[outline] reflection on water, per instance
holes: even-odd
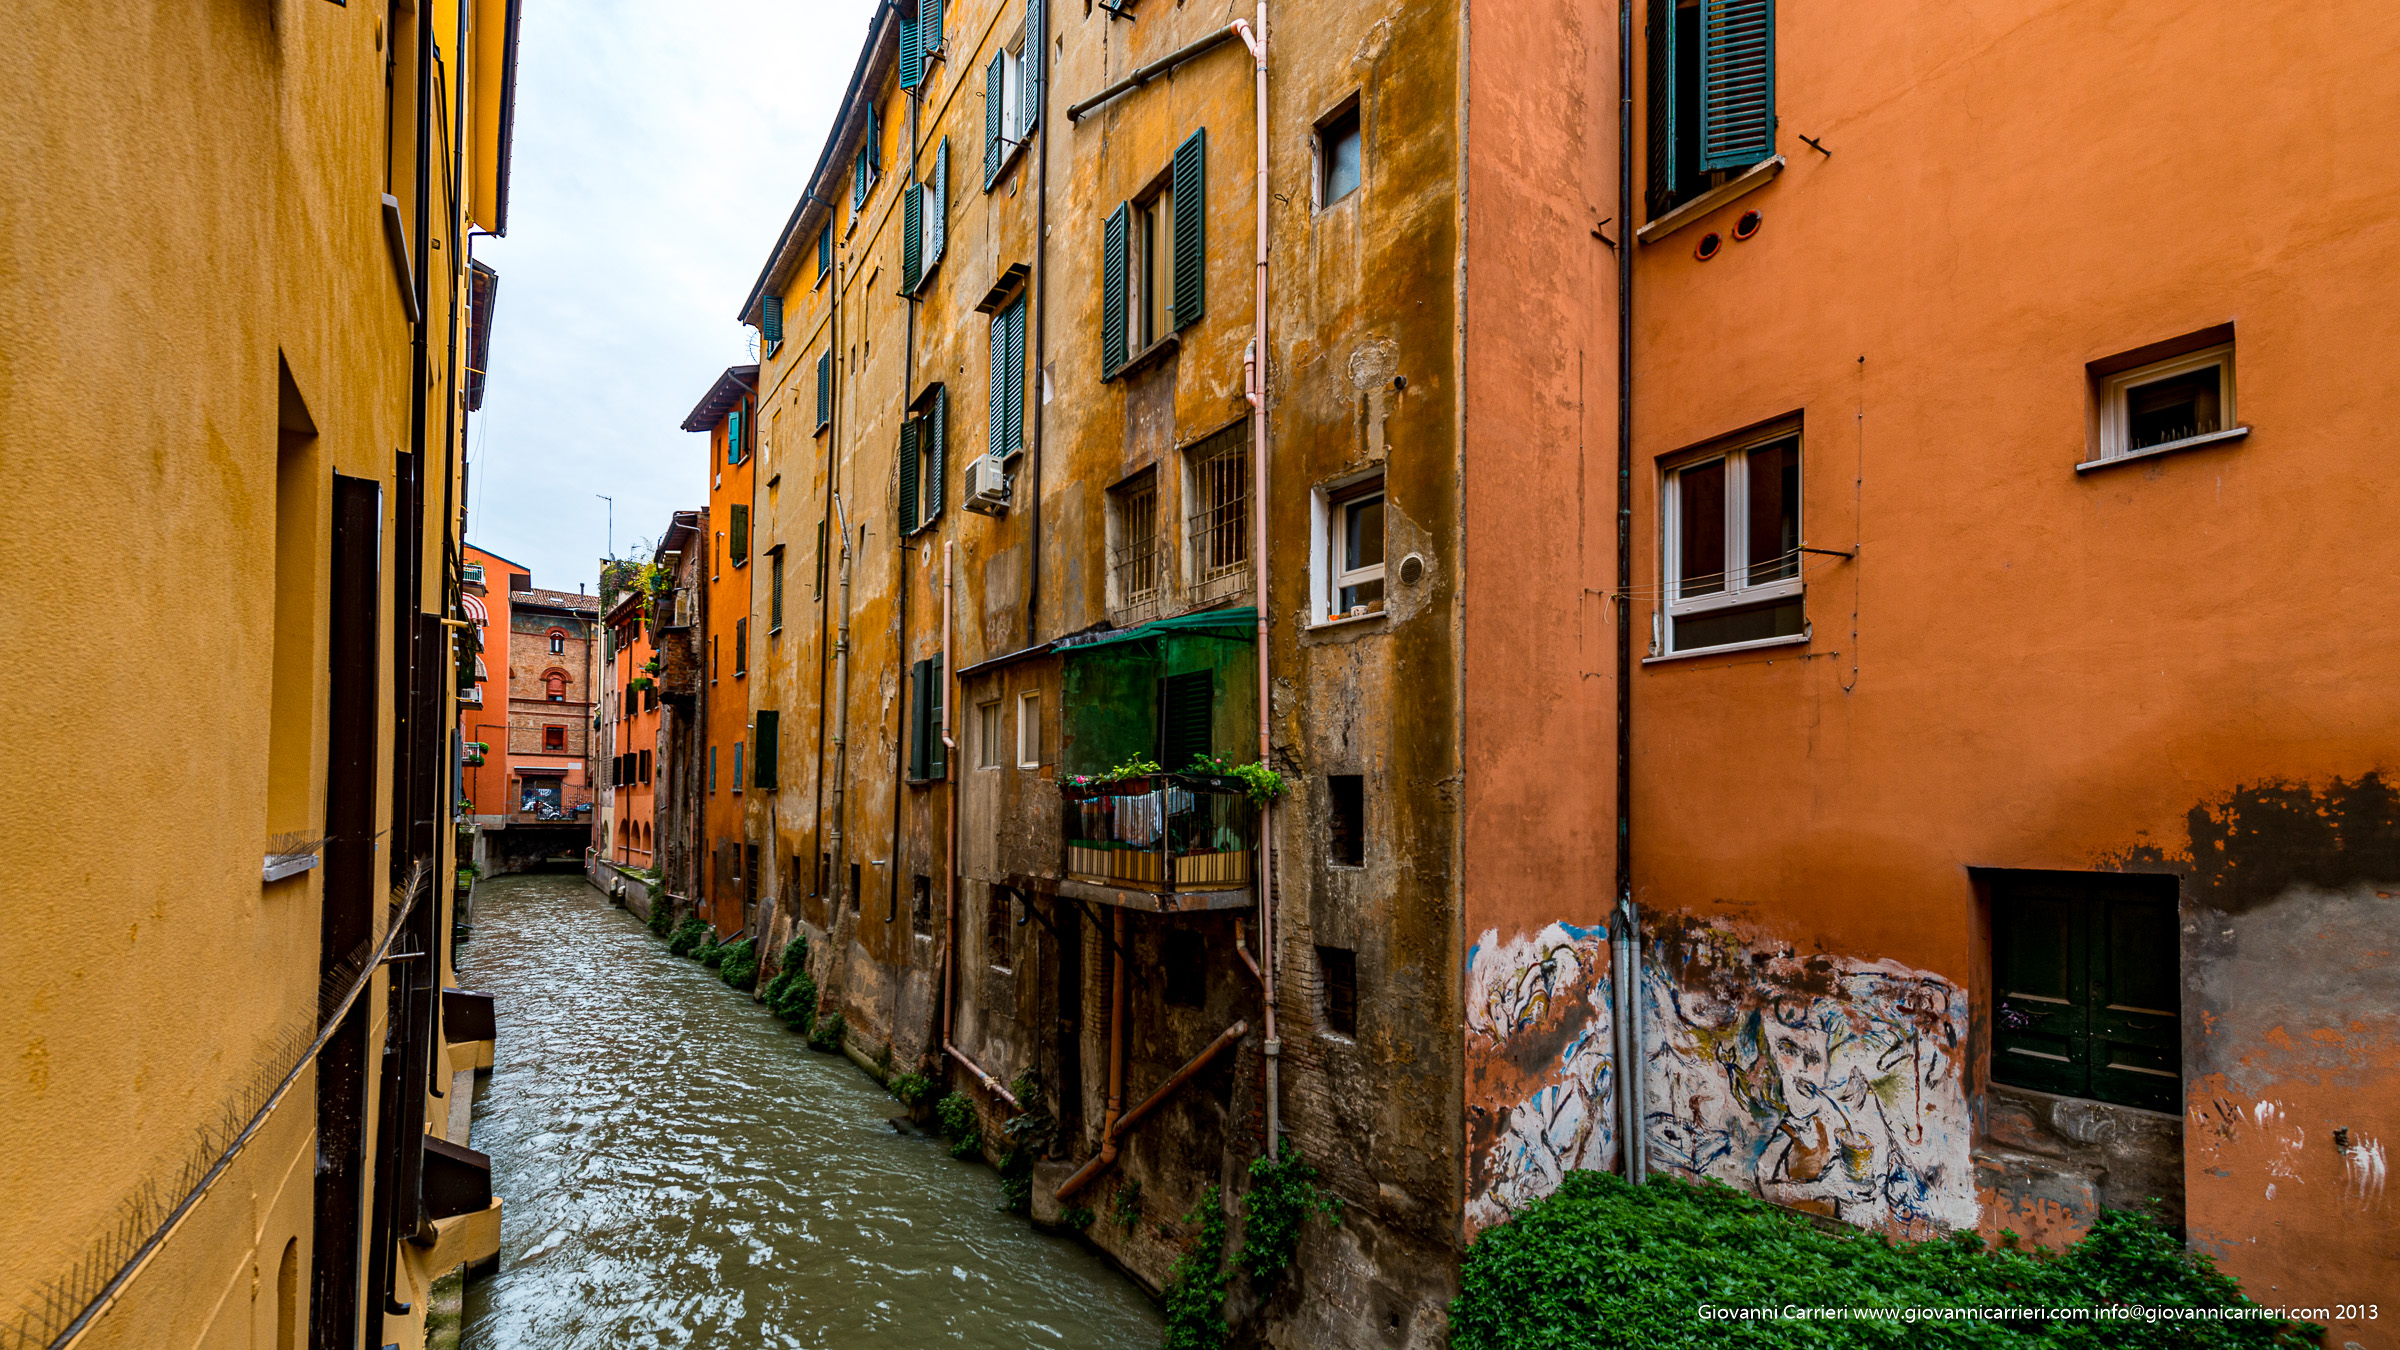
[[[1080,1247],[995,1212],[998,1183],[987,1167],[950,1160],[940,1141],[893,1129],[901,1108],[845,1059],[806,1052],[796,1037],[696,963],[674,957],[630,916],[574,875],[503,878],[477,888],[474,935],[459,955],[461,985],[495,996],[499,1034],[496,1069],[477,1088],[472,1144],[492,1155],[495,1191],[506,1199],[500,1271],[468,1289],[464,1345],[470,1350],[656,1346],[991,1347],[1151,1347],[1159,1341],[1158,1315],[1138,1290]]]

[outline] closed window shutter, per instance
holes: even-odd
[[[778,786],[778,755],[779,712],[770,710],[762,710],[756,713],[755,784],[757,788],[773,789]]]
[[[946,386],[936,385],[925,417],[923,430],[925,471],[929,481],[923,485],[923,494],[927,498],[925,517],[930,521],[940,515],[946,503]]]
[[[2088,941],[2090,986],[2091,1096],[2106,1101],[2166,1112],[2181,1111],[2179,929],[2176,903],[2172,899],[2112,895],[2094,902]]]
[[[920,32],[920,20],[903,14],[900,21],[899,66],[898,75],[900,87],[905,90],[916,88],[920,82],[922,55]]]
[[[832,405],[832,355],[830,351],[820,355],[817,363],[816,382],[816,405],[817,427],[821,429],[829,425]]]
[[[820,279],[829,275],[832,263],[832,226],[828,224],[821,229],[818,241],[818,272]]]
[[[1674,184],[1676,87],[1675,18],[1673,0],[1649,0],[1647,24],[1647,137],[1648,213],[1654,217],[1671,208]]]
[[[913,534],[918,529],[918,419],[909,418],[902,421],[899,454],[899,527],[903,535]]]
[[[744,746],[738,742],[734,747],[733,770],[733,779],[736,790],[740,789],[746,782],[744,775]]]
[[[730,507],[730,539],[731,561],[738,565],[746,562],[749,539],[749,507],[742,504],[735,504]]]
[[[1995,1075],[2004,1081],[2064,1095],[2084,1096],[2089,1078],[2085,1029],[2086,956],[2078,906],[2067,895],[2025,895],[1995,898],[1994,948],[1995,996],[1998,1007],[1994,1026]]]
[[[923,204],[921,194],[908,184],[903,191],[903,223],[901,245],[901,290],[904,295],[914,295],[920,282],[923,259],[922,237],[923,225]]]
[[[1024,83],[1022,127],[1019,133],[1020,139],[1037,125],[1042,102],[1047,41],[1044,0],[1027,0],[1026,35],[1023,58],[1023,79]]]
[[[1176,151],[1173,160],[1173,328],[1179,331],[1204,316],[1206,263],[1205,242],[1206,193],[1205,182],[1205,127],[1194,132]]]
[[[928,663],[919,660],[911,667],[908,694],[909,702],[908,719],[910,742],[907,760],[907,777],[912,780],[921,780],[927,777],[927,763],[924,713],[927,705],[926,675]]]
[[[1704,171],[1747,168],[1772,153],[1775,124],[1773,97],[1773,0],[1702,0],[1700,8],[1700,168]]]
[[[1129,227],[1129,205],[1121,204],[1105,222],[1102,266],[1101,363],[1103,380],[1112,378],[1127,361],[1126,342],[1128,329],[1126,275]]]
[[[925,777],[938,779],[946,776],[946,748],[941,737],[942,719],[945,691],[942,676],[942,662],[938,656],[929,659],[926,686],[928,710],[926,715],[929,770]]]
[[[1005,392],[1004,454],[1022,449],[1024,442],[1024,408],[1027,304],[1025,296],[1021,294],[1003,313],[1006,344],[1007,382]]]
[[[1002,147],[1006,52],[996,52],[987,70],[986,101],[986,143],[984,188],[988,191],[996,180],[1000,168]]]
[[[866,167],[865,152],[862,150],[854,161],[853,184],[851,207],[854,215],[863,204],[865,196],[866,178]]]
[[[762,309],[762,330],[765,340],[771,344],[779,344],[782,340],[782,298],[776,295],[769,295],[764,298]]]
[[[1214,700],[1214,673],[1204,670],[1165,677],[1161,682],[1160,764],[1169,772],[1185,772],[1197,758],[1212,753],[1211,719]]]
[[[987,409],[987,454],[995,463],[1004,455],[1003,422],[1006,351],[1005,316],[995,314],[991,320]]]
[[[866,133],[862,154],[871,173],[880,170],[880,127],[878,110],[872,103],[866,107]]]
[[[944,253],[946,242],[947,187],[949,175],[947,135],[937,141],[932,181],[929,186],[926,265],[928,269],[939,263]]]
[[[781,629],[783,622],[784,569],[784,554],[779,551],[770,555],[771,579],[770,631]]]
[[[741,457],[741,427],[742,415],[740,409],[736,409],[729,414],[727,428],[726,451],[726,463],[731,464],[739,464]]]

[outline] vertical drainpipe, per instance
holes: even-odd
[[[903,965],[910,946],[897,940],[897,909],[898,879],[902,871],[903,815],[909,723],[908,684],[903,679],[898,706],[892,802],[892,828],[888,867],[887,923],[895,930],[895,967]],[[905,522],[895,528],[896,587],[898,594],[896,653],[898,672],[908,670],[908,625],[910,528],[917,522]],[[913,352],[916,306],[915,297],[904,297],[904,349],[901,418],[907,420],[913,387]],[[908,92],[907,152],[898,193],[913,190],[917,132],[918,101],[914,90]],[[902,981],[895,979],[887,1043],[897,1039]],[[925,485],[919,480],[918,511],[921,519]]]
[[[1032,287],[1034,388],[1028,450],[1031,510],[1025,647],[1037,643],[1041,594],[1043,445],[1046,357],[1046,326],[1048,135],[1050,120],[1045,109],[1037,107],[1036,172],[1036,262]],[[1043,104],[1058,80],[1058,72],[1050,62],[1051,51],[1046,27],[1049,6],[1042,6],[1043,32],[1027,34],[1029,46],[1043,63],[1044,77],[1040,85]]]
[[[1266,409],[1268,290],[1268,256],[1267,3],[1258,0],[1254,31],[1242,34],[1254,58],[1256,156],[1254,190],[1256,218],[1254,332],[1245,361],[1245,395],[1252,409],[1254,603],[1256,611],[1256,645],[1260,763],[1265,766],[1271,758],[1267,493],[1268,438]],[[1280,1155],[1280,1043],[1276,1027],[1277,927],[1274,920],[1273,811],[1271,802],[1260,807],[1260,934],[1268,1157]]]
[[[832,841],[827,839],[825,805],[828,662],[821,657],[818,698],[813,851],[819,852],[825,875],[821,895],[827,902],[825,931],[830,937],[836,916],[832,901],[835,890]],[[833,541],[830,527],[836,516],[834,445],[838,443],[833,424],[838,418],[838,398],[827,396],[826,497],[820,519],[828,526],[817,547],[821,550]],[[839,367],[839,277],[828,278],[828,371]],[[819,647],[822,653],[831,598],[821,582],[817,590],[820,609]],[[818,199],[826,212],[825,228],[829,230],[834,210],[832,204]],[[839,542],[847,549],[846,526]]]
[[[1618,1075],[1622,1154],[1628,1179],[1638,1186],[1646,1177],[1646,1149],[1643,1135],[1642,1040],[1639,1024],[1640,934],[1632,893],[1631,788],[1631,628],[1633,321],[1633,35],[1632,0],[1619,0],[1619,150],[1617,280],[1617,468],[1615,787],[1617,823],[1615,874],[1618,914],[1611,936],[1619,952],[1616,1000],[1623,1052]]]

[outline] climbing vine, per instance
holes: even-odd
[[[1317,1185],[1318,1172],[1288,1143],[1279,1158],[1259,1157],[1248,1167],[1251,1185],[1244,1202],[1244,1240],[1236,1261],[1254,1282],[1264,1285],[1278,1278],[1290,1266],[1301,1229],[1312,1214],[1325,1214],[1337,1226],[1342,1220],[1342,1202]]]
[[[1212,1183],[1184,1222],[1198,1225],[1193,1237],[1169,1271],[1163,1295],[1165,1318],[1164,1350],[1218,1350],[1226,1344],[1229,1330],[1222,1313],[1230,1277],[1224,1263],[1227,1223],[1220,1188]]]

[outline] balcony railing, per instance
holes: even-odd
[[[1073,879],[1116,888],[1163,893],[1237,890],[1251,887],[1255,876],[1257,813],[1239,780],[1194,774],[1160,774],[1105,783],[1062,784],[1065,872]]]
[[[1146,536],[1134,543],[1115,547],[1112,563],[1114,597],[1108,615],[1115,626],[1126,627],[1173,612],[1176,607],[1176,563],[1172,541],[1162,536]]]

